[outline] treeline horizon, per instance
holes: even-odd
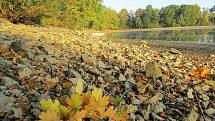
[[[138,29],[147,28],[170,27],[193,26],[200,26],[211,25],[215,24],[215,5],[209,9],[204,8],[201,12],[201,7],[196,4],[194,5],[171,5],[164,7],[160,9],[153,8],[153,6],[148,4],[146,8],[140,8],[135,11],[129,11],[126,9],[121,9],[118,13],[113,9],[107,7],[103,5],[102,0],[9,0],[0,0],[0,17],[5,18],[14,23],[35,24],[43,26],[51,26],[67,28],[72,29],[94,29],[98,30],[111,29]]]

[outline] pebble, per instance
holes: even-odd
[[[6,87],[10,87],[16,85],[18,85],[18,82],[11,78],[7,77],[1,77],[0,80],[1,84],[2,82],[4,86],[5,84]]]
[[[18,52],[18,51],[22,51],[26,49],[26,45],[24,41],[18,40],[19,41],[15,41],[11,43],[11,49],[13,49],[13,51]]]
[[[32,70],[30,68],[26,67],[23,68],[18,70],[19,77],[22,78],[29,78],[32,73]]]

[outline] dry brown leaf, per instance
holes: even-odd
[[[70,82],[66,82],[64,83],[63,84],[63,88],[67,89],[71,88],[73,84]]]
[[[53,78],[49,78],[44,81],[42,82],[50,88],[54,88],[57,82],[57,79]]]

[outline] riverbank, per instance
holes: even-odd
[[[101,32],[107,33],[122,32],[134,32],[139,31],[137,32],[146,31],[157,31],[172,30],[185,30],[200,29],[211,29],[215,28],[215,25],[210,25],[212,26],[192,26],[178,27],[170,27],[156,28],[152,28],[138,29],[132,29],[118,30],[102,30]],[[90,32],[95,33],[100,31],[87,30]]]
[[[0,24],[0,87],[0,120],[39,120],[48,117],[54,117],[62,120],[75,119],[74,113],[81,115],[84,121],[91,120],[105,120],[112,119],[131,120],[143,121],[146,120],[186,120],[190,121],[199,120],[215,120],[215,94],[215,60],[214,56],[208,56],[203,59],[194,59],[188,56],[182,51],[172,48],[168,48],[162,51],[154,49],[148,42],[144,41],[129,43],[132,41],[111,40],[102,36],[92,36],[90,33],[50,27],[40,27],[21,25],[7,23],[5,24]],[[47,112],[41,107],[40,102],[48,99],[56,100],[53,102],[48,100],[46,108],[52,108],[51,112]],[[59,103],[65,108],[61,113],[52,111],[60,110]],[[97,89],[97,92],[92,94],[93,89]],[[89,98],[90,95],[97,98]],[[105,107],[101,104],[105,103]],[[89,91],[89,94],[84,93]]]

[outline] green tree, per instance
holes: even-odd
[[[139,8],[136,10],[134,21],[134,25],[136,29],[137,27],[139,29],[143,27],[142,18],[141,20],[142,17],[143,9]]]
[[[180,8],[179,15],[179,19],[178,23],[182,26],[193,26],[197,25],[201,15],[200,7],[197,5],[182,5]]]
[[[200,19],[199,24],[200,25],[208,25],[209,23],[209,19],[210,15],[208,10],[207,9],[203,9],[203,12]]]
[[[169,6],[161,8],[160,13],[160,22],[162,26],[169,27],[177,26],[177,22],[178,12],[180,8],[180,6],[176,5],[169,5]]]
[[[118,17],[119,15],[119,28],[122,29],[127,29],[128,28],[129,14],[127,10],[128,9],[123,9],[119,12]]]
[[[153,10],[152,5],[148,5],[145,10],[143,10],[142,18],[143,26],[143,27],[148,28],[152,26],[152,22],[151,21],[153,17]]]

